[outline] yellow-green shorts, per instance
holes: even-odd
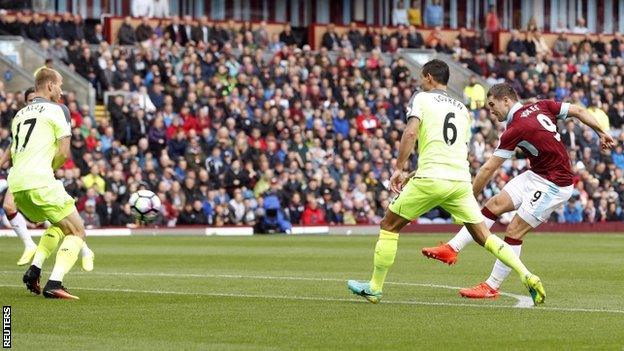
[[[472,192],[472,186],[470,182],[455,181],[429,178],[418,178],[414,177],[410,179],[401,192],[389,205],[389,210],[398,215],[410,221],[416,219],[432,209],[439,206],[452,215],[453,221],[458,224],[465,223],[479,223],[484,221],[480,208]]]
[[[17,208],[24,216],[32,222],[39,223],[43,222],[47,220],[55,224],[75,211],[75,201],[65,190],[63,184],[59,181],[55,181],[44,187],[14,192],[13,194]]]

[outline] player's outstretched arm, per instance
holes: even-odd
[[[10,144],[2,154],[0,157],[0,168],[4,168],[5,163],[10,162],[11,158],[11,148],[12,144]]]
[[[479,170],[473,181],[473,193],[476,198],[482,191],[485,185],[489,182],[493,175],[500,167],[506,159],[498,156],[493,155],[486,162]]]
[[[410,118],[402,135],[399,149],[399,153],[394,171],[390,180],[390,187],[393,192],[398,193],[400,192],[408,173],[404,172],[404,167],[411,154],[416,142],[418,138],[420,123],[419,118]]]
[[[71,156],[70,145],[70,137],[66,137],[59,139],[59,144],[56,155],[53,160],[52,165],[53,169],[56,170],[62,166]]]
[[[583,123],[591,128],[597,133],[600,138],[601,146],[604,149],[610,149],[615,146],[615,142],[611,136],[607,132],[602,130],[596,119],[585,108],[575,105],[570,105],[568,112],[568,116],[575,117]]]

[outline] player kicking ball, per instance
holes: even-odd
[[[12,120],[11,130],[12,136],[11,154],[13,166],[9,173],[8,182],[18,209],[29,219],[36,222],[43,222],[47,220],[51,223],[42,236],[36,251],[33,263],[23,276],[23,280],[29,290],[37,294],[42,293],[47,298],[78,299],[64,288],[62,284],[63,278],[73,266],[84,244],[85,228],[74,204],[74,200],[65,190],[62,184],[54,178],[54,171],[63,165],[70,156],[70,140],[71,132],[69,112],[67,107],[58,103],[61,95],[62,76],[53,69],[43,68],[35,75],[35,97],[30,104],[20,110]],[[48,283],[41,289],[39,283],[41,271],[41,264],[57,246],[62,239]]]
[[[382,297],[383,285],[388,271],[394,262],[400,230],[409,223],[434,207],[439,206],[451,214],[456,222],[464,223],[472,238],[498,258],[516,271],[527,288],[535,304],[542,304],[545,298],[545,292],[540,279],[529,271],[507,243],[491,233],[484,223],[478,204],[472,192],[468,158],[468,143],[470,139],[471,116],[464,104],[446,94],[446,86],[450,75],[448,65],[441,60],[433,60],[424,64],[421,75],[421,84],[424,91],[414,95],[408,105],[407,114],[408,122],[401,139],[398,158],[390,182],[391,189],[399,194],[391,203],[380,225],[380,235],[375,248],[374,261],[374,268],[371,280],[365,282],[348,280],[348,287],[353,293],[361,296],[373,303],[378,303]],[[418,140],[418,169],[408,182],[404,167],[414,147]]]
[[[4,225],[12,228],[18,237],[22,240],[25,247],[23,253],[17,262],[18,267],[30,263],[36,252],[37,246],[33,240],[28,229],[26,220],[22,214],[17,210],[12,192],[8,188],[8,182],[5,180],[0,180],[0,193],[5,192],[3,204],[3,208],[6,216],[2,219]],[[82,261],[82,269],[86,271],[92,271],[94,267],[94,254],[85,243],[81,251]],[[27,105],[35,98],[35,90],[32,86],[24,92],[24,97]],[[9,147],[0,158],[0,167],[3,167],[11,158],[11,152]],[[49,222],[45,221],[44,225],[49,226]],[[42,261],[38,268],[41,268]]]
[[[500,143],[493,155],[479,170],[473,183],[473,194],[479,194],[502,164],[513,156],[516,147],[520,147],[528,157],[531,168],[508,182],[499,194],[489,199],[482,210],[486,225],[489,229],[503,213],[517,209],[517,213],[507,227],[505,240],[511,247],[517,256],[520,255],[523,236],[546,221],[554,210],[568,201],[573,191],[573,174],[569,157],[556,126],[557,119],[575,117],[595,131],[600,138],[601,147],[605,149],[612,148],[615,143],[611,136],[601,129],[595,118],[582,107],[548,100],[542,100],[531,104],[523,105],[518,101],[518,97],[512,86],[505,84],[496,84],[487,93],[487,106],[499,122],[506,122],[506,128],[500,138]],[[489,279],[473,287],[460,290],[460,295],[469,298],[495,298],[499,296],[499,288],[512,270],[500,260],[496,260]],[[458,253],[473,239],[465,226],[447,243],[437,247],[425,248],[421,251],[425,256],[436,259],[448,264],[456,263]]]

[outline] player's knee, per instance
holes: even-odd
[[[387,212],[385,216],[383,218],[380,224],[380,228],[383,230],[388,231],[393,233],[397,233],[402,229],[399,222],[396,219],[390,212]]]
[[[512,221],[507,227],[506,229],[505,236],[514,239],[521,240],[524,235],[522,228],[516,221]]]
[[[484,207],[491,211],[494,215],[499,216],[504,212],[503,209],[505,206],[505,204],[502,198],[498,196],[494,196],[487,201]]]
[[[3,204],[3,208],[6,214],[9,215],[17,213],[17,209],[13,201],[7,201],[5,200]]]

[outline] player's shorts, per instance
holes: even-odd
[[[514,178],[505,185],[503,189],[511,198],[518,215],[530,225],[535,228],[548,219],[553,211],[562,205],[571,197],[573,190],[573,185],[561,187],[542,177],[529,170]]]
[[[54,224],[57,223],[75,211],[75,201],[66,191],[61,181],[55,181],[44,187],[20,191],[13,193],[16,205],[20,212],[33,223],[40,223],[47,220]]]
[[[398,215],[410,221],[416,219],[435,207],[439,206],[452,215],[454,222],[459,224],[464,223],[479,223],[484,221],[479,205],[473,195],[471,182],[454,181],[430,178],[422,178],[412,177],[404,187],[400,194],[389,204],[389,210]]]

